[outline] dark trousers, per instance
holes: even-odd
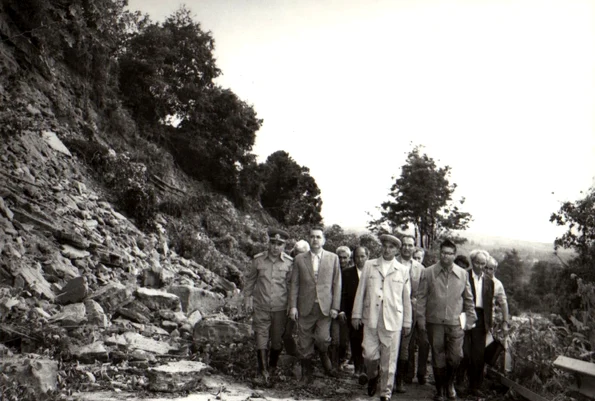
[[[466,372],[469,382],[469,389],[471,390],[480,388],[483,382],[484,373],[485,357],[484,358],[485,350],[486,336],[487,334],[485,326],[484,310],[481,308],[476,308],[477,321],[475,327],[465,332],[465,334],[463,350],[465,363],[460,367],[464,369],[464,365],[467,365]]]
[[[344,322],[338,318],[332,320],[331,325],[331,345],[337,348],[338,355],[339,361],[345,358],[349,341],[348,327],[350,324],[349,320]]]
[[[293,356],[297,356],[297,347],[296,342],[293,337],[295,330],[296,325],[294,320],[288,318],[287,321],[285,331],[282,338],[285,348],[285,352],[289,355]]]
[[[351,319],[348,319],[349,324],[347,326],[349,330],[349,337],[352,357],[354,365],[355,372],[359,372],[364,368],[363,353],[362,343],[363,341],[363,326],[361,326],[356,330],[350,323]]]
[[[448,366],[454,369],[458,367],[463,355],[463,350],[464,332],[460,325],[448,325],[427,323],[427,333],[432,352],[432,367],[440,369],[445,368]]]
[[[415,347],[418,346],[417,368],[417,372],[416,376],[425,378],[427,371],[427,362],[429,354],[430,346],[426,332],[419,329],[415,323],[412,328],[412,333],[408,351],[408,361],[407,378],[412,380],[415,375]]]

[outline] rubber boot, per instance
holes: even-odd
[[[454,385],[457,372],[456,369],[449,365],[447,365],[446,372],[446,394],[447,399],[453,401],[457,399],[457,394],[455,389],[455,385]]]
[[[335,371],[331,362],[331,360],[327,351],[320,351],[319,354],[320,359],[324,370],[327,375],[331,377],[337,377],[338,375],[336,371]]]
[[[276,350],[272,349],[270,350],[269,359],[269,369],[271,374],[273,374],[276,369],[278,364],[278,360],[281,352],[281,350]]]
[[[435,401],[445,401],[446,385],[447,385],[446,378],[446,368],[438,368],[434,367],[433,370],[436,390],[436,394],[433,399]]]
[[[307,385],[311,383],[312,383],[313,379],[312,374],[313,373],[312,362],[310,359],[303,359],[301,360],[302,372],[302,376],[299,382],[302,385]]]
[[[397,364],[397,371],[395,375],[395,393],[406,393],[406,391],[404,383],[407,372],[408,365],[408,361],[404,360],[398,359]]]
[[[340,367],[339,355],[339,351],[336,345],[330,345],[329,348],[330,359],[332,366],[333,369],[338,372]]]
[[[270,375],[269,376],[268,355],[268,350],[264,349],[258,350],[259,369],[260,368],[262,368],[262,374],[265,380],[265,383],[268,383]]]

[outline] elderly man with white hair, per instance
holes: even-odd
[[[467,364],[463,363],[458,369],[464,369],[469,381],[469,393],[473,396],[484,397],[480,389],[483,382],[485,361],[485,355],[484,355],[487,333],[491,330],[493,318],[494,281],[484,273],[490,257],[489,253],[484,250],[472,250],[469,256],[471,267],[469,271],[469,280],[471,287],[477,320],[475,325],[469,330],[465,332],[463,349],[464,353],[464,360]],[[452,390],[449,388],[449,395],[452,395]]]

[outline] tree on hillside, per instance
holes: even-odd
[[[214,87],[213,80],[222,73],[216,66],[213,53],[214,43],[211,33],[202,31],[199,23],[193,21],[189,10],[182,7],[161,24],[143,21],[139,24],[138,29],[125,43],[120,59],[120,87],[124,104],[131,110],[139,125],[152,124],[165,121],[166,117],[174,115],[183,121],[197,106],[210,101],[205,96],[205,91]]]
[[[567,202],[563,203],[559,211],[551,215],[550,221],[559,226],[568,226],[568,231],[554,241],[555,249],[560,247],[574,249],[578,254],[579,262],[585,264],[595,262],[595,187],[592,187],[584,198],[573,202]]]
[[[178,164],[185,172],[196,179],[209,181],[215,188],[232,197],[235,203],[247,194],[241,193],[244,189],[258,194],[259,186],[250,172],[254,172],[254,155],[250,153],[263,120],[257,118],[255,110],[230,90],[219,87],[213,81],[221,72],[216,65],[214,55],[214,40],[209,32],[204,32],[198,23],[193,20],[189,10],[182,6],[162,23],[139,22],[138,31],[131,35],[123,48],[120,60],[120,88],[125,106],[129,108],[143,132],[151,139],[167,146]],[[170,127],[166,122],[173,117],[179,122],[175,128]]]
[[[309,224],[318,224],[322,221],[321,210],[322,203],[321,194],[315,180],[309,173],[309,169],[296,163],[286,151],[277,151],[269,156],[262,166],[264,181],[264,189],[261,196],[262,206],[276,219],[287,226]]]
[[[471,214],[459,210],[459,205],[464,204],[464,197],[457,203],[452,202],[452,196],[456,188],[456,184],[450,184],[450,166],[438,167],[433,159],[423,152],[421,146],[416,146],[408,155],[406,163],[402,167],[401,175],[392,186],[389,195],[392,199],[381,204],[381,218],[369,222],[369,228],[376,232],[387,231],[394,232],[399,229],[405,230],[412,225],[417,239],[423,247],[430,248],[435,240],[440,236],[447,234],[451,230],[461,230],[466,228],[471,220]]]

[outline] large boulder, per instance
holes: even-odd
[[[142,287],[137,289],[136,294],[137,298],[147,307],[152,310],[170,309],[178,312],[181,308],[179,296],[163,291]]]
[[[131,289],[120,283],[113,282],[97,290],[90,298],[98,302],[102,307],[106,313],[110,314],[116,311],[120,307],[130,302],[133,297],[133,293]]]
[[[109,354],[102,341],[97,341],[90,344],[84,346],[80,346],[70,345],[69,349],[72,356],[79,361],[85,363],[93,363],[96,361],[103,362],[107,362],[109,359]]]
[[[3,357],[0,361],[0,376],[3,376],[11,381],[15,381],[24,386],[31,388],[35,393],[44,394],[51,390],[55,390],[57,385],[58,362],[51,360],[40,358],[24,358],[23,357]]]
[[[185,313],[189,314],[197,310],[200,310],[202,314],[209,314],[214,312],[220,308],[223,303],[223,298],[222,294],[216,293],[206,290],[186,285],[176,285],[168,288],[169,292],[178,296],[180,300],[182,309]]]
[[[75,303],[83,301],[86,297],[88,292],[88,285],[84,277],[80,276],[70,280],[62,289],[60,293],[56,298],[56,302],[60,304],[64,304]]]
[[[165,342],[145,337],[143,335],[133,332],[126,332],[123,334],[110,337],[105,340],[105,343],[109,345],[117,345],[126,349],[130,352],[137,349],[161,355],[167,354],[171,351],[175,351],[178,349]]]
[[[193,331],[193,338],[195,342],[203,343],[206,342],[213,344],[224,344],[242,342],[248,341],[252,336],[252,330],[250,325],[229,320],[205,319],[196,324]]]
[[[84,303],[77,303],[64,306],[61,312],[51,318],[51,322],[59,323],[61,325],[67,327],[72,327],[72,328],[80,326],[84,322],[86,322],[86,309]]]
[[[88,324],[95,325],[101,328],[105,328],[108,327],[109,323],[108,319],[101,306],[95,300],[88,299],[84,303],[86,310],[87,320]]]
[[[150,391],[165,392],[176,392],[191,391],[195,389],[208,369],[207,365],[201,362],[187,361],[177,361],[149,369],[147,373]]]

